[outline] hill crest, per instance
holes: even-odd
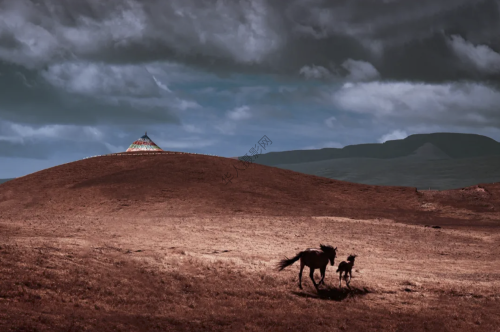
[[[435,213],[421,210],[425,195],[410,187],[374,186],[341,181],[255,164],[245,169],[242,163],[234,159],[192,154],[153,154],[149,155],[115,156],[96,157],[57,166],[0,184],[0,218],[7,219],[26,220],[38,217],[48,218],[78,215],[97,218],[108,215],[116,217],[127,216],[167,217],[174,216],[247,214],[277,216],[335,216],[357,218],[388,218],[400,221],[425,222],[430,218],[440,217]],[[448,205],[459,204],[461,210],[468,207],[475,211],[491,212],[500,211],[500,185],[484,185],[490,196],[477,199],[461,191],[445,191],[442,200],[449,200]],[[232,183],[224,184],[221,178],[230,171],[234,175]]]

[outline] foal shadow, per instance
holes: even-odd
[[[326,288],[320,288],[317,293],[318,294],[299,292],[293,291],[292,293],[298,296],[309,298],[315,298],[324,300],[337,301],[342,301],[348,298],[353,298],[359,296],[363,296],[369,293],[373,292],[365,287],[361,288],[351,287],[351,289],[345,288],[344,287],[340,289],[339,288],[327,286]]]

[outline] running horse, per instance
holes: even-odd
[[[358,256],[354,255],[350,255],[347,259],[347,261],[342,261],[338,266],[338,268],[336,272],[340,272],[339,277],[339,288],[341,288],[342,273],[344,273],[344,277],[346,285],[350,290],[350,284],[349,286],[352,276],[352,268],[354,264],[355,258]],[[349,281],[348,278],[348,273],[349,275]]]
[[[300,252],[294,257],[290,259],[287,258],[280,261],[277,265],[279,272],[288,266],[293,264],[300,259],[299,284],[299,288],[302,289],[301,281],[302,277],[302,273],[305,265],[306,266],[310,267],[310,277],[316,289],[317,289],[320,284],[324,284],[325,272],[329,260],[333,267],[336,256],[337,247],[333,248],[332,246],[320,244],[320,249],[314,249],[310,248]],[[321,275],[321,280],[317,285],[314,279],[314,273],[315,269],[320,269]]]

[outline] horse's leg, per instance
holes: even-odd
[[[311,267],[310,270],[310,277],[313,283],[315,288],[318,289],[318,285],[316,283],[314,279],[314,271],[315,269]]]
[[[347,283],[347,277],[346,279],[346,283],[348,288],[351,289],[350,287],[350,283],[352,276],[352,271],[349,271],[349,279]],[[346,274],[347,276],[347,273]]]
[[[318,284],[318,285],[323,284],[324,286],[324,281],[326,269],[326,264],[324,267],[320,268],[321,275],[322,277],[319,283]]]
[[[299,288],[302,289],[301,283],[302,273],[304,268],[304,264],[301,258],[300,264],[299,279]]]
[[[339,278],[339,288],[341,288],[341,284],[342,276],[343,271],[340,271]]]

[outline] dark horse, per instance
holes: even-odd
[[[336,272],[340,272],[339,277],[339,288],[341,288],[342,273],[344,273],[344,276],[347,287],[350,289],[350,284],[349,286],[352,276],[352,268],[354,264],[355,258],[358,256],[354,255],[350,255],[347,259],[347,261],[344,261],[339,264]],[[348,278],[348,274],[349,276],[349,281]]]
[[[336,252],[337,248],[333,248],[332,246],[320,244],[320,249],[307,249],[298,253],[296,256],[290,259],[286,258],[278,263],[278,267],[279,271],[283,270],[286,267],[291,265],[300,259],[299,286],[300,289],[302,289],[301,281],[302,277],[302,273],[305,265],[306,266],[310,267],[310,277],[316,289],[317,289],[320,284],[324,284],[325,272],[329,260],[332,266],[334,265],[334,261],[336,257]],[[314,270],[320,268],[321,276],[321,280],[317,285],[314,279]]]

